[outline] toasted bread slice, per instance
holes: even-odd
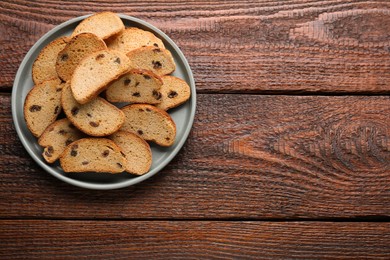
[[[104,138],[82,138],[68,145],[60,157],[60,162],[62,169],[66,172],[95,172],[118,173],[125,171],[126,158],[122,154],[120,148],[111,140]]]
[[[154,142],[159,145],[164,146],[170,146],[174,144],[176,133],[176,126],[170,115],[163,110],[159,109],[152,105],[144,104],[132,104],[122,108],[126,118],[121,130],[128,131],[137,134],[145,140]]]
[[[55,66],[58,54],[66,45],[70,38],[64,36],[56,39],[43,48],[38,55],[32,66],[32,77],[34,84],[38,84],[48,80],[54,79],[58,77]]]
[[[95,35],[91,33],[81,33],[72,38],[66,45],[63,50],[59,52],[55,65],[58,76],[63,80],[66,81],[70,80],[73,73],[75,69],[81,60],[88,55],[94,52],[102,50],[107,49],[105,42]]]
[[[82,104],[87,103],[93,99],[108,86],[109,83],[115,80],[128,70],[130,65],[130,62],[127,56],[120,52],[112,50],[104,50],[95,52],[85,57],[75,69],[71,79],[71,87],[73,95],[77,101]]]
[[[125,131],[119,131],[108,137],[113,141],[120,147],[127,161],[125,165],[126,171],[130,173],[138,175],[142,175],[148,172],[151,166],[152,162],[152,153],[149,144],[136,134]]]
[[[48,126],[39,139],[38,144],[45,148],[42,155],[47,162],[52,163],[56,161],[68,145],[73,142],[84,137],[84,134],[77,129],[73,125],[67,118],[65,118],[58,120]]]
[[[135,69],[131,69],[131,70],[109,85],[106,91],[106,97],[108,101],[113,102],[125,102],[138,103],[157,104],[161,102],[162,94],[161,96],[160,89],[163,83],[160,77],[156,75],[150,71]]]
[[[189,85],[183,80],[179,78],[172,76],[168,75],[161,77],[163,84],[160,91],[162,95],[161,102],[155,106],[161,109],[166,110],[176,107],[184,103],[189,99],[191,94]]]
[[[122,21],[119,16],[114,13],[110,12],[102,12],[91,15],[87,18],[79,23],[72,33],[71,38],[81,33],[86,32],[92,33],[102,39],[106,39],[120,32],[125,29],[125,27]]]
[[[151,32],[140,29],[138,28],[133,27],[127,28],[125,30],[118,34],[112,39],[111,38],[107,46],[112,49],[127,53],[138,48],[148,46],[152,46],[164,49],[165,48],[163,42]]]
[[[61,91],[63,86],[59,78],[51,80],[45,81],[33,87],[28,94],[25,100],[24,107],[24,116],[27,126],[33,135],[39,138],[41,135],[48,126],[55,121],[58,115],[61,111]]]
[[[169,50],[165,49],[158,48],[153,46],[146,47],[141,47],[127,53],[127,55],[130,59],[134,68],[143,69],[149,70],[160,76],[166,75],[171,73],[175,70],[176,66],[172,55]]]
[[[63,88],[61,102],[65,113],[67,117],[78,129],[87,134],[93,136],[106,136],[115,132],[123,125],[125,117],[123,112],[115,106],[111,104],[101,97],[97,97],[90,102],[84,105],[77,103],[72,94],[72,93],[68,82]]]

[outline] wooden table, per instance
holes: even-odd
[[[265,259],[274,258],[390,258],[390,1],[310,1],[300,0],[278,1],[210,1],[170,2],[157,0],[149,3],[132,1],[95,1],[80,2],[5,0],[0,5],[0,259],[25,258],[78,258],[168,259],[191,258]],[[26,152],[16,134],[11,117],[10,98],[14,76],[26,52],[41,36],[55,26],[71,18],[104,10],[111,10],[140,18],[160,28],[180,46],[194,72],[198,98],[196,118],[189,138],[177,157],[163,170],[152,178],[136,186],[112,191],[92,191],[71,186],[58,180],[41,169]]]

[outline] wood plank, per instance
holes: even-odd
[[[71,18],[93,12],[110,10],[141,18],[157,26],[165,32],[180,46],[190,63],[200,92],[256,92],[295,93],[338,92],[390,93],[390,61],[389,57],[390,45],[390,3],[385,1],[297,1],[257,1],[252,0],[231,2],[209,1],[191,1],[190,3],[177,1],[154,1],[152,5],[142,1],[135,1],[124,4],[120,1],[100,1],[96,3],[68,2],[65,9],[59,0],[47,1],[6,0],[0,3],[0,65],[2,69],[2,76],[0,80],[0,89],[10,90],[17,69],[28,49],[45,33],[55,26]]]
[[[114,191],[92,191],[73,187],[58,180],[42,170],[27,154],[17,137],[11,120],[10,95],[2,94],[0,100],[0,217],[87,218],[160,218],[168,219],[199,218],[248,218],[259,219],[282,218],[332,218],[357,217],[380,218],[390,215],[390,96],[277,96],[218,94],[198,94],[198,107],[193,129],[185,145],[176,158],[161,172],[148,181],[136,186]]]
[[[352,258],[356,259],[377,258],[386,259],[390,258],[390,223],[380,223],[288,222],[233,222],[185,221],[178,222],[172,221],[43,221],[0,221],[0,258],[5,259],[67,259],[71,258],[96,259],[205,259],[268,259],[272,258],[339,259]]]

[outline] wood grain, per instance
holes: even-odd
[[[69,1],[64,5],[58,0],[46,1],[5,0],[0,3],[0,65],[2,69],[0,80],[0,89],[9,91],[19,64],[30,47],[45,33],[55,26],[71,18],[93,12],[109,10],[134,16],[145,20],[157,26],[169,35],[181,48],[188,59],[194,73],[198,90],[203,93],[249,92],[258,93],[313,93],[322,92],[341,93],[390,93],[390,29],[390,3],[386,1],[345,1],[340,0],[324,1],[237,1],[233,2],[207,1],[193,1],[186,3],[179,1],[153,1],[152,5],[144,1],[113,1],[89,2],[87,6],[83,2]]]
[[[91,191],[69,186],[43,171],[29,156],[21,145],[12,126],[9,96],[3,93],[0,97],[0,218],[98,218],[147,219],[151,218],[172,219],[233,218],[264,219],[287,218],[293,219],[358,218],[378,219],[390,217],[390,97],[340,96],[278,96],[215,94],[198,94],[198,108],[192,132],[181,152],[165,169],[148,181],[136,186],[114,191]]]
[[[294,222],[235,222],[183,221],[179,222],[171,221],[60,221],[0,221],[0,258],[5,259],[125,259],[266,259],[274,258],[303,259],[366,259],[377,258],[386,259],[390,258],[390,223],[341,223],[327,222],[323,223],[313,222],[298,223]]]

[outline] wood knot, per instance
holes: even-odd
[[[332,141],[332,147],[335,156],[342,165],[350,170],[356,171],[375,172],[390,168],[390,146],[388,128],[381,122],[370,120],[351,120],[351,121],[340,124],[335,133],[335,137]]]

